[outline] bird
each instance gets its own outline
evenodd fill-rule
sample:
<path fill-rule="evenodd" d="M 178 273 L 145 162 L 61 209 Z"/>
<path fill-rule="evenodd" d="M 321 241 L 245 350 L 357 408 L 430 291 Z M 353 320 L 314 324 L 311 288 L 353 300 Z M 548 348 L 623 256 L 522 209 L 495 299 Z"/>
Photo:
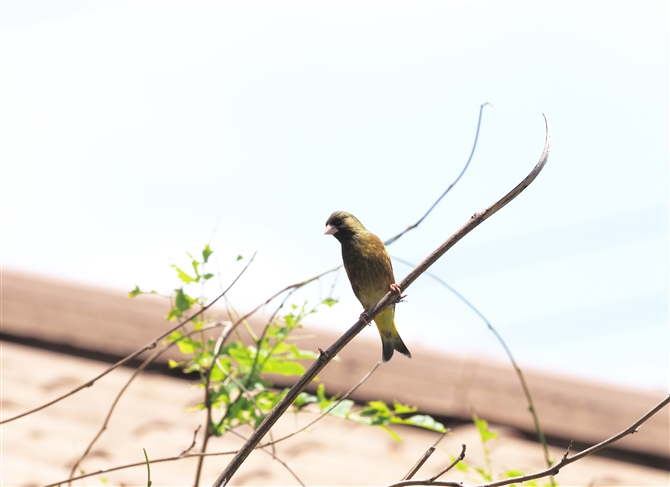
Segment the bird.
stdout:
<path fill-rule="evenodd" d="M 362 321 L 370 322 L 367 311 L 373 307 L 391 290 L 400 293 L 400 289 L 395 280 L 390 257 L 385 245 L 379 237 L 368 231 L 358 219 L 349 213 L 341 211 L 334 211 L 326 222 L 326 229 L 324 234 L 334 236 L 341 244 L 343 263 L 353 291 L 365 310 L 361 316 Z M 392 358 L 395 349 L 411 359 L 411 354 L 397 331 L 394 319 L 395 305 L 391 305 L 378 314 L 374 319 L 382 340 L 382 362 L 387 362 Z"/>

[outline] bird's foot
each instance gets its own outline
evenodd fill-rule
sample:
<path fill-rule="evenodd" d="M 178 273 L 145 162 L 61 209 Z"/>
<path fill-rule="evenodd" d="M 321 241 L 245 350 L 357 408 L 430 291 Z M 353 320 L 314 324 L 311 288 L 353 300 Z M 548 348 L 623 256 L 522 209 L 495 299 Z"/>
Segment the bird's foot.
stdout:
<path fill-rule="evenodd" d="M 359 320 L 363 321 L 365 323 L 369 326 L 370 326 L 371 320 L 366 310 L 359 316 Z"/>
<path fill-rule="evenodd" d="M 399 303 L 403 301 L 406 296 L 401 294 L 403 293 L 402 292 L 399 285 L 395 283 L 394 283 L 390 285 L 391 292 L 392 291 L 398 294 L 399 296 L 396 301 L 396 303 Z"/>

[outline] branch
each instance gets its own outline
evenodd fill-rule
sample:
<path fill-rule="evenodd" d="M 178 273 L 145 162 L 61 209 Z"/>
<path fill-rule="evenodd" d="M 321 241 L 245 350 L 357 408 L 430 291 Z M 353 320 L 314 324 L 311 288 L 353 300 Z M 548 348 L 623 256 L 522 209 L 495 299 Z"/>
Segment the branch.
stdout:
<path fill-rule="evenodd" d="M 175 342 L 170 342 L 161 349 L 155 351 L 148 357 L 140 365 L 133 373 L 120 390 L 113 401 L 103 422 L 98 432 L 90 442 L 82 455 L 75 462 L 71 468 L 70 473 L 71 477 L 82 462 L 88 455 L 97 441 L 106 429 L 118 403 L 132 383 L 149 364 L 153 362 L 164 353 L 165 353 L 177 344 L 177 342 L 183 338 L 191 336 L 195 331 L 191 331 Z M 200 332 L 218 327 L 224 325 L 224 322 L 219 321 L 210 324 L 197 331 Z M 226 329 L 231 327 L 232 323 L 225 324 Z"/>
<path fill-rule="evenodd" d="M 202 425 L 198 425 L 193 434 L 193 438 L 191 443 L 190 446 L 180 453 L 180 457 L 185 455 L 191 451 L 195 446 L 197 442 L 197 435 Z"/>
<path fill-rule="evenodd" d="M 483 111 L 484 107 L 492 104 L 488 102 L 484 102 L 480 107 L 478 122 L 476 130 L 474 143 L 469 157 L 461 172 L 456 178 L 418 221 L 393 237 L 390 238 L 384 242 L 387 247 L 408 232 L 419 226 L 422 222 L 432 211 L 443 198 L 459 181 L 467 169 L 473 157 L 477 144 L 480 130 Z"/>
<path fill-rule="evenodd" d="M 569 447 L 561 460 L 551 467 L 542 471 L 531 474 L 509 478 L 484 484 L 478 484 L 471 487 L 499 487 L 512 484 L 516 484 L 544 477 L 557 475 L 561 468 L 574 462 L 586 456 L 596 452 L 630 434 L 634 434 L 638 432 L 641 425 L 670 403 L 670 395 L 669 395 L 630 426 L 624 430 L 605 440 L 581 452 L 569 457 Z M 422 481 L 404 481 L 393 484 L 388 487 L 401 487 L 417 485 L 446 486 L 462 487 L 464 485 L 460 482 L 450 482 L 432 481 L 430 478 Z"/>
<path fill-rule="evenodd" d="M 443 475 L 450 470 L 457 464 L 465 458 L 466 446 L 465 444 L 462 444 L 462 450 L 458 457 L 448 466 L 442 470 L 440 472 L 429 479 L 430 481 L 434 481 L 438 478 Z"/>
<path fill-rule="evenodd" d="M 329 414 L 331 410 L 338 406 L 342 401 L 346 399 L 366 381 L 374 373 L 382 362 L 377 362 L 375 366 L 354 386 L 326 411 L 305 426 L 281 438 L 257 446 L 257 450 L 268 447 L 290 438 L 304 431 L 309 428 Z M 199 424 L 197 428 L 194 432 L 194 436 L 190 446 L 178 455 L 170 457 L 149 460 L 153 464 L 175 461 L 188 458 L 202 458 L 227 455 L 234 455 L 238 450 L 206 453 L 202 452 L 190 453 L 190 450 L 195 446 L 197 434 L 201 427 Z M 101 469 L 64 480 L 45 486 L 46 487 L 51 487 L 111 472 L 140 466 L 145 464 L 145 462 L 139 462 L 135 463 L 122 465 L 105 469 Z M 227 428 L 228 432 L 233 430 Z"/>
<path fill-rule="evenodd" d="M 261 451 L 271 456 L 275 460 L 279 462 L 300 484 L 301 486 L 306 487 L 306 486 L 293 470 L 282 460 L 272 451 L 268 451 L 261 447 Z M 245 436 L 239 433 L 232 429 L 226 430 L 232 433 L 245 441 L 249 440 Z"/>
<path fill-rule="evenodd" d="M 367 325 L 360 319 L 320 356 L 274 408 L 231 461 L 214 483 L 214 487 L 220 487 L 226 485 L 248 456 L 278 419 L 290 406 L 304 389 L 329 362 Z M 551 134 L 548 122 L 545 116 L 546 134 L 545 145 L 539 161 L 529 175 L 511 191 L 498 201 L 483 211 L 472 216 L 469 221 L 432 253 L 416 268 L 407 275 L 398 285 L 401 292 L 405 291 L 413 282 L 445 253 L 466 235 L 480 224 L 506 205 L 522 192 L 537 176 L 547 162 L 551 140 Z M 389 291 L 367 314 L 371 320 L 384 309 L 398 301 L 400 295 L 394 291 Z"/>
<path fill-rule="evenodd" d="M 271 442 L 259 446 L 256 448 L 263 448 L 272 444 L 274 444 L 292 437 L 306 430 L 328 415 L 354 392 L 374 373 L 381 364 L 381 362 L 377 362 L 369 372 L 356 384 L 325 411 L 321 413 L 318 417 L 303 427 L 285 436 Z"/>
<path fill-rule="evenodd" d="M 435 450 L 437 445 L 446 435 L 451 429 L 447 429 L 435 442 L 422 456 L 403 479 L 404 480 L 410 480 L 426 462 Z M 465 448 L 465 445 L 462 446 Z"/>
<path fill-rule="evenodd" d="M 555 465 L 543 471 L 533 474 L 506 479 L 486 484 L 482 484 L 474 487 L 496 487 L 535 479 L 558 474 L 561 468 L 582 458 L 598 451 L 628 435 L 637 433 L 641 425 L 663 408 L 670 403 L 670 395 L 668 396 L 629 427 L 607 439 L 568 458 L 569 449 L 565 454 Z"/>
<path fill-rule="evenodd" d="M 60 396 L 53 400 L 38 407 L 2 421 L 0 421 L 0 425 L 7 423 L 39 411 L 59 402 L 85 388 L 90 387 L 98 380 L 110 373 L 117 368 L 125 364 L 148 350 L 155 348 L 158 342 L 206 311 L 211 307 L 232 288 L 254 260 L 256 253 L 255 253 L 246 265 L 229 286 L 225 290 L 209 303 L 193 315 L 179 323 L 153 340 L 149 343 L 121 360 L 107 369 L 91 380 Z"/>
<path fill-rule="evenodd" d="M 426 271 L 427 276 L 432 278 L 445 287 L 458 298 L 476 314 L 487 326 L 502 346 L 514 368 L 520 383 L 528 404 L 528 409 L 532 417 L 539 442 L 541 443 L 545 460 L 547 467 L 551 467 L 552 463 L 549 453 L 548 447 L 545 436 L 540 424 L 538 415 L 528 386 L 526 382 L 522 370 L 517 363 L 511 351 L 502 337 L 485 316 L 473 304 L 446 282 L 436 275 Z M 398 257 L 392 256 L 392 259 L 400 262 L 411 267 L 415 265 Z"/>

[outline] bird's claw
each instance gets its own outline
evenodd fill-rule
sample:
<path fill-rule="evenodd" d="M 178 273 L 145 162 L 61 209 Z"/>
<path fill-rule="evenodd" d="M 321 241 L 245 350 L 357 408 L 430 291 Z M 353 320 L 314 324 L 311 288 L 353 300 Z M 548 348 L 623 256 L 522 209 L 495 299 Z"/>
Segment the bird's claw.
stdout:
<path fill-rule="evenodd" d="M 402 302 L 406 296 L 407 295 L 402 295 L 402 292 L 399 285 L 395 283 L 394 283 L 390 285 L 391 292 L 392 291 L 398 294 L 399 296 L 396 301 L 396 303 Z"/>
<path fill-rule="evenodd" d="M 371 320 L 366 310 L 359 316 L 359 319 L 365 323 L 369 326 L 371 322 Z"/>

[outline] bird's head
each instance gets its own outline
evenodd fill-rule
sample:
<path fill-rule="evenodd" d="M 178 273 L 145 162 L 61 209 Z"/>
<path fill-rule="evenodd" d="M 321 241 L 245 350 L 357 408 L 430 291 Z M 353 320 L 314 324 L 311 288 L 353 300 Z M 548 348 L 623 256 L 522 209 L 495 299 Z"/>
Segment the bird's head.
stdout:
<path fill-rule="evenodd" d="M 348 213 L 340 211 L 336 211 L 330 215 L 326 223 L 326 229 L 324 234 L 335 236 L 340 242 L 352 238 L 357 233 L 366 230 L 360 221 L 352 215 Z"/>

